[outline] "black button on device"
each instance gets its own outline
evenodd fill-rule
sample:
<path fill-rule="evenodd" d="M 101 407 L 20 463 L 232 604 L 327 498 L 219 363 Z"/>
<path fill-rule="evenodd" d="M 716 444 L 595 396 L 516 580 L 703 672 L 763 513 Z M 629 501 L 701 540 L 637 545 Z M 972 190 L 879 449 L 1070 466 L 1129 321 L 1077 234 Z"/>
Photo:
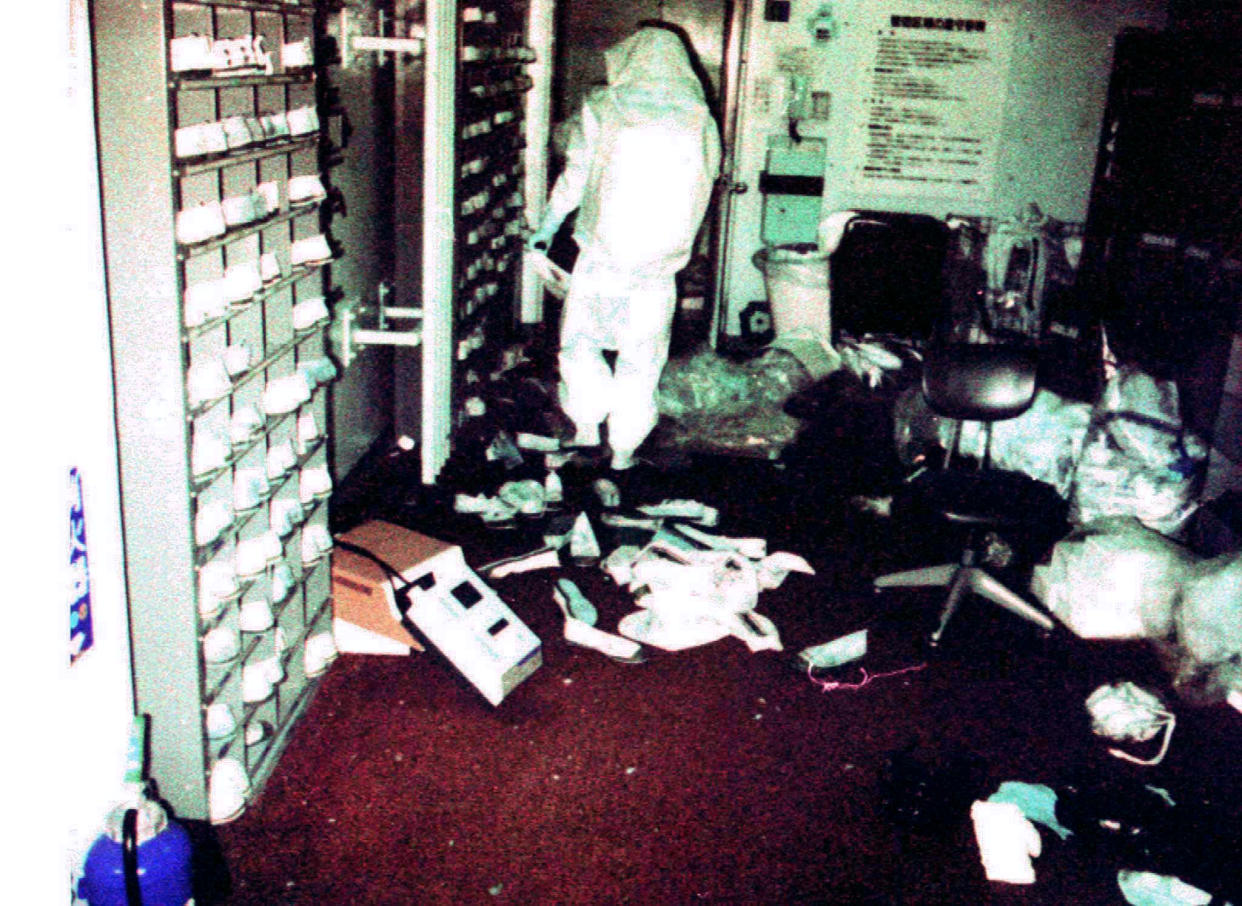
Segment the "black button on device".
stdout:
<path fill-rule="evenodd" d="M 766 21 L 775 22 L 787 22 L 790 20 L 791 8 L 791 4 L 790 0 L 766 0 L 765 7 L 764 17 Z"/>

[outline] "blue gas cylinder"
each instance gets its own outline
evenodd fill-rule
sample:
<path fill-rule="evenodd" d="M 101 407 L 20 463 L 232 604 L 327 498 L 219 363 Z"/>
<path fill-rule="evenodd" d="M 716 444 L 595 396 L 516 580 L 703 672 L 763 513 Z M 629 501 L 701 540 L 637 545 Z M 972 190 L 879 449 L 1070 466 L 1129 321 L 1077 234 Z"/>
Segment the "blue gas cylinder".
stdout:
<path fill-rule="evenodd" d="M 87 855 L 78 892 L 80 897 L 91 906 L 193 906 L 192 875 L 192 847 L 188 832 L 182 825 L 170 819 L 159 804 L 146 799 L 117 809 L 109 817 L 105 831 L 93 844 Z"/>

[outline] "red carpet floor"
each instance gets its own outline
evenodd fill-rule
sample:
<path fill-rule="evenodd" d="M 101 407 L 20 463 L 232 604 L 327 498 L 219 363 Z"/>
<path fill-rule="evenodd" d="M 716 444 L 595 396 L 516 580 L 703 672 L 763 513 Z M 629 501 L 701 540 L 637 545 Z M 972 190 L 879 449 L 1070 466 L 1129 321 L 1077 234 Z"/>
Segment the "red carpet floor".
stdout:
<path fill-rule="evenodd" d="M 869 579 L 887 569 L 931 562 L 941 539 L 907 535 L 886 521 L 854 514 L 833 491 L 812 490 L 803 474 L 764 463 L 726 461 L 631 477 L 624 491 L 633 503 L 686 494 L 722 508 L 721 534 L 765 536 L 773 549 L 802 553 L 818 571 L 761 594 L 759 609 L 780 629 L 786 652 L 753 654 L 733 638 L 629 667 L 564 642 L 550 588 L 557 575 L 570 575 L 601 610 L 600 627 L 610 630 L 632 604 L 597 568 L 538 572 L 500 579 L 492 584 L 544 641 L 544 666 L 495 709 L 435 658 L 343 657 L 329 672 L 259 800 L 235 823 L 213 829 L 222 855 L 220 901 L 236 904 L 792 904 L 1121 903 L 1115 874 L 1125 864 L 1112 837 L 1079 833 L 1062 842 L 1047 829 L 1030 888 L 988 883 L 982 872 L 969 815 L 970 801 L 990 795 L 1004 779 L 1049 784 L 1063 796 L 1104 790 L 1097 799 L 1123 812 L 1147 783 L 1167 790 L 1181 806 L 1237 807 L 1242 786 L 1236 764 L 1242 716 L 1225 706 L 1182 709 L 1170 753 L 1158 768 L 1136 768 L 1109 757 L 1090 731 L 1083 700 L 1101 682 L 1129 679 L 1160 689 L 1168 679 L 1144 646 L 1044 640 L 1012 616 L 972 602 L 955 619 L 945 643 L 930 660 L 921 642 L 937 611 L 936 593 L 871 593 Z M 536 546 L 537 528 L 488 533 L 431 499 L 407 507 L 393 483 L 380 514 L 459 543 L 472 565 Z M 798 648 L 868 627 L 871 651 L 861 665 L 874 673 L 924 666 L 859 688 L 823 691 L 790 664 Z M 583 495 L 592 474 L 582 474 L 568 490 Z M 855 682 L 862 674 L 850 668 L 835 678 Z"/>

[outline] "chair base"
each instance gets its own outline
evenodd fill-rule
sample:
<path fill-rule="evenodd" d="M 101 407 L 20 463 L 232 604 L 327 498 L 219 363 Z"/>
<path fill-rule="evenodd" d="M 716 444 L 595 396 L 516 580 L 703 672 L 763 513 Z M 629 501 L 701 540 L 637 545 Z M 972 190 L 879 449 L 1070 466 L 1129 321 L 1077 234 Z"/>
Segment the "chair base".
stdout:
<path fill-rule="evenodd" d="M 949 622 L 967 593 L 977 594 L 1049 632 L 1054 630 L 1055 624 L 1052 618 L 1028 602 L 981 568 L 968 563 L 925 567 L 882 576 L 874 580 L 874 588 L 878 591 L 889 588 L 948 587 L 949 593 L 936 628 L 929 638 L 930 645 L 938 645 Z"/>

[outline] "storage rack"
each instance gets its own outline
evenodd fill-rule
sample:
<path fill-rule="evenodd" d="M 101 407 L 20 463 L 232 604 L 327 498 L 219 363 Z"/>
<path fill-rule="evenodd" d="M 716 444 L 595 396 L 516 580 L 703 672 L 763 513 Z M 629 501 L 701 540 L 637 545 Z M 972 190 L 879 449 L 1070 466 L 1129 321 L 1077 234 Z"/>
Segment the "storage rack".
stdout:
<path fill-rule="evenodd" d="M 1090 315 L 1103 314 L 1111 348 L 1149 370 L 1170 372 L 1179 384 L 1181 414 L 1186 428 L 1210 443 L 1211 453 L 1200 496 L 1207 501 L 1239 486 L 1242 481 L 1242 272 L 1239 190 L 1233 167 L 1221 167 L 1221 161 L 1236 160 L 1242 147 L 1242 70 L 1233 44 L 1183 33 L 1131 29 L 1117 36 L 1080 271 L 1080 298 L 1091 301 Z"/>
<path fill-rule="evenodd" d="M 293 723 L 306 705 L 325 661 L 304 659 L 305 642 L 331 628 L 326 494 L 329 488 L 326 394 L 336 368 L 325 355 L 331 245 L 327 239 L 313 52 L 316 10 L 311 2 L 264 0 L 172 0 L 162 5 L 100 0 L 96 10 L 101 165 L 122 469 L 122 490 L 137 711 L 151 716 L 150 771 L 164 797 L 183 818 L 226 820 L 237 812 L 212 802 L 211 777 L 223 758 L 236 759 L 249 783 L 242 800 L 253 797 L 271 773 Z M 266 602 L 271 624 L 241 619 L 242 609 L 262 613 Z M 272 680 L 270 692 L 253 678 L 262 672 Z M 231 41 L 232 55 L 209 53 Z"/>
<path fill-rule="evenodd" d="M 511 324 L 515 316 L 521 269 L 525 132 L 525 94 L 534 84 L 526 68 L 536 57 L 525 41 L 529 3 L 492 1 L 463 5 L 459 10 L 459 66 L 456 119 L 457 127 L 456 245 L 454 323 L 459 363 L 483 346 L 489 320 Z"/>

